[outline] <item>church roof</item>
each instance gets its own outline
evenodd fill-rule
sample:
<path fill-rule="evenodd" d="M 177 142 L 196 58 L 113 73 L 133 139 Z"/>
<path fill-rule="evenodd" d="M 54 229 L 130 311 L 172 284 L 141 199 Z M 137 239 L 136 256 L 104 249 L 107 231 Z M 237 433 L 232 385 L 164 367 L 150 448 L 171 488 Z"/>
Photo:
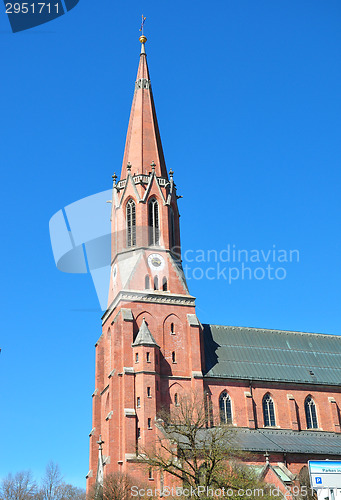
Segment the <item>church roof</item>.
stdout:
<path fill-rule="evenodd" d="M 314 455 L 329 455 L 336 456 L 341 455 L 341 435 L 333 432 L 313 431 L 306 430 L 298 431 L 294 431 L 290 429 L 259 429 L 237 428 L 231 427 L 222 437 L 227 449 L 234 450 L 241 450 L 249 452 L 277 452 L 298 453 Z M 196 446 L 199 448 L 209 445 L 211 433 L 216 433 L 216 428 L 203 428 L 199 430 L 196 436 Z M 174 439 L 183 448 L 187 448 L 191 446 L 187 438 L 182 434 L 170 430 L 162 432 Z"/>
<path fill-rule="evenodd" d="M 268 429 L 238 429 L 235 436 L 237 447 L 246 451 L 261 451 L 276 452 L 299 453 L 326 455 L 341 455 L 341 436 L 332 432 L 304 431 L 298 431 L 279 429 L 274 430 Z"/>
<path fill-rule="evenodd" d="M 203 325 L 206 367 L 205 377 L 242 379 L 330 385 L 340 385 L 341 377 L 341 336 L 321 334 L 227 326 L 211 325 Z"/>
<path fill-rule="evenodd" d="M 147 325 L 144 318 L 143 319 L 141 326 L 134 342 L 131 346 L 136 346 L 140 345 L 145 346 L 154 346 L 159 347 L 152 335 Z"/>

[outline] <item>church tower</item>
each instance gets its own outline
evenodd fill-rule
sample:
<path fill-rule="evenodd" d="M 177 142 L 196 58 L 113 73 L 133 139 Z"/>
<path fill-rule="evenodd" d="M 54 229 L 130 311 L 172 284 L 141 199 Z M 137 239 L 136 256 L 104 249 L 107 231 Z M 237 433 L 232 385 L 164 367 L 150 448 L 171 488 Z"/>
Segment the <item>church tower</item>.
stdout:
<path fill-rule="evenodd" d="M 201 326 L 195 314 L 195 298 L 189 293 L 181 262 L 178 198 L 172 170 L 167 173 L 157 120 L 145 50 L 146 37 L 140 36 L 141 50 L 120 178 L 113 175 L 111 276 L 107 310 L 102 318 L 102 334 L 96 345 L 96 374 L 93 398 L 93 427 L 90 434 L 90 470 L 87 477 L 89 487 L 96 479 L 98 464 L 98 441 L 101 441 L 104 475 L 118 470 L 135 476 L 142 474 L 138 464 L 138 452 L 155 439 L 155 419 L 160 408 L 176 405 L 181 393 L 193 390 L 203 391 L 203 351 Z M 147 470 L 143 479 L 149 479 Z"/>

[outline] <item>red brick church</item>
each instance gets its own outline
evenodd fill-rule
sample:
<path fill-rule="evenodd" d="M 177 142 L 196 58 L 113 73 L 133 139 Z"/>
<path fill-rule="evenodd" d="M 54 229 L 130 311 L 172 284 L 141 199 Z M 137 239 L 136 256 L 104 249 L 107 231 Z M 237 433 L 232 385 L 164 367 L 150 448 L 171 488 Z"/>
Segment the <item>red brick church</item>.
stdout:
<path fill-rule="evenodd" d="M 192 391 L 207 392 L 212 403 L 212 422 L 221 421 L 237 427 L 244 450 L 252 452 L 254 466 L 262 468 L 266 480 L 283 485 L 293 483 L 309 459 L 341 458 L 340 410 L 341 404 L 341 337 L 319 334 L 202 324 L 196 314 L 195 301 L 188 288 L 181 263 L 178 198 L 172 170 L 167 173 L 157 120 L 145 50 L 146 37 L 141 37 L 141 51 L 120 179 L 113 175 L 111 274 L 108 307 L 102 319 L 102 333 L 96 345 L 96 377 L 93 398 L 93 428 L 90 434 L 90 470 L 87 476 L 89 486 L 95 482 L 98 471 L 98 442 L 101 435 L 103 441 L 100 452 L 106 473 L 119 470 L 133 475 L 138 473 L 137 449 L 156 437 L 155 418 L 161 406 L 171 407 L 177 404 L 182 394 Z M 158 481 L 146 473 L 145 481 Z"/>

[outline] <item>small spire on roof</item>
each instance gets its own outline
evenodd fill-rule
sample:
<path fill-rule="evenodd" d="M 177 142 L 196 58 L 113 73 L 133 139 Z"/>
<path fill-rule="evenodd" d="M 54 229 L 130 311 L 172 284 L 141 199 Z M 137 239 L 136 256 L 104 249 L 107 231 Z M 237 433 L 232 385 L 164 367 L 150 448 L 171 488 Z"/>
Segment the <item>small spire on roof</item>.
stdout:
<path fill-rule="evenodd" d="M 104 443 L 103 439 L 102 441 L 102 437 L 100 434 L 99 438 L 99 442 L 98 440 L 97 443 L 99 446 L 99 450 L 102 450 L 102 446 Z"/>
<path fill-rule="evenodd" d="M 159 347 L 152 335 L 149 329 L 145 320 L 145 318 L 144 317 L 141 326 L 134 342 L 132 345 L 133 347 L 136 346 L 140 345 L 145 346 L 154 346 Z"/>

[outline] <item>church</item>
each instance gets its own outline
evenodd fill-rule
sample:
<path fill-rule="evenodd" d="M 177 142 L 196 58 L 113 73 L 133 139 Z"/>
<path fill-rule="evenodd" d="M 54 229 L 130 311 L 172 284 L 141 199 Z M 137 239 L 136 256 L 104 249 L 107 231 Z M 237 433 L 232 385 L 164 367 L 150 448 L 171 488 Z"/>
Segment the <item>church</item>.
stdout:
<path fill-rule="evenodd" d="M 156 437 L 155 420 L 160 408 L 177 406 L 181 395 L 192 391 L 208 395 L 210 402 L 210 426 L 220 421 L 237 429 L 243 449 L 251 453 L 253 466 L 260 470 L 265 480 L 281 487 L 294 484 L 306 468 L 308 460 L 341 459 L 340 409 L 341 405 L 341 337 L 332 335 L 206 324 L 202 324 L 196 314 L 195 298 L 190 293 L 182 267 L 178 199 L 173 170 L 167 172 L 157 120 L 145 48 L 146 36 L 140 36 L 141 51 L 120 177 L 113 176 L 111 223 L 111 273 L 107 309 L 102 318 L 102 333 L 96 344 L 96 370 L 93 403 L 93 423 L 90 435 L 90 469 L 87 476 L 88 488 L 101 475 L 120 470 L 134 476 L 142 473 L 138 466 L 138 452 Z M 145 481 L 159 481 L 146 470 Z"/>

